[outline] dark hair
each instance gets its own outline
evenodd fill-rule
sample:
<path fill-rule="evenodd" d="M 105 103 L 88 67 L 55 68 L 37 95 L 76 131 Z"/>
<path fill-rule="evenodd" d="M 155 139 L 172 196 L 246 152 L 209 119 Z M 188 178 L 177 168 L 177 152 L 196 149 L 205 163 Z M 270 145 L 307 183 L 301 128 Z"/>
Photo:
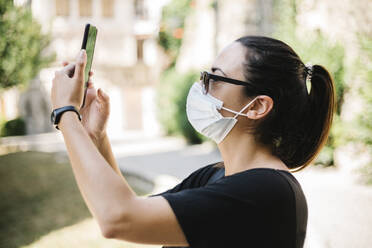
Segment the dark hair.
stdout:
<path fill-rule="evenodd" d="M 244 88 L 247 97 L 252 97 L 263 94 L 273 98 L 274 106 L 264 119 L 258 121 L 254 127 L 254 133 L 256 140 L 262 144 L 269 146 L 273 154 L 280 158 L 292 172 L 300 171 L 314 160 L 327 140 L 332 122 L 335 105 L 335 92 L 333 80 L 328 71 L 321 65 L 312 66 L 311 87 L 309 94 L 306 86 L 306 77 L 310 72 L 293 49 L 283 42 L 272 38 L 260 36 L 246 36 L 235 40 L 247 48 L 243 65 L 244 75 L 247 82 L 256 86 L 258 90 L 253 92 L 249 87 Z"/>

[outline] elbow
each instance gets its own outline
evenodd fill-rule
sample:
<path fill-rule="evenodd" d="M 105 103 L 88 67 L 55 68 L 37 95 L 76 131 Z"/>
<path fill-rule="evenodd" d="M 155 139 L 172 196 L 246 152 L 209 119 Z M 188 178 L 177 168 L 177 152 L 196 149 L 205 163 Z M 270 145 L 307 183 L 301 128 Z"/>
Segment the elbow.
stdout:
<path fill-rule="evenodd" d="M 121 217 L 116 219 L 116 220 L 109 223 L 101 226 L 101 232 L 102 236 L 108 239 L 115 239 L 126 240 L 126 237 L 130 230 L 130 225 L 127 217 Z"/>
<path fill-rule="evenodd" d="M 110 239 L 114 239 L 127 240 L 128 235 L 132 230 L 133 219 L 132 211 L 129 210 L 134 208 L 130 206 L 131 206 L 130 202 L 127 202 L 127 208 L 120 207 L 115 209 L 111 207 L 109 213 L 106 214 L 106 219 L 101 221 L 100 225 L 102 234 L 104 238 Z"/>
<path fill-rule="evenodd" d="M 104 238 L 109 239 L 114 239 L 115 237 L 114 230 L 112 229 L 105 228 L 101 228 L 101 233 Z"/>
<path fill-rule="evenodd" d="M 101 218 L 101 220 L 98 220 L 98 224 L 101 232 L 101 235 L 105 238 L 109 239 L 113 239 L 115 236 L 115 232 L 114 234 L 115 229 L 113 224 L 114 222 L 110 220 L 109 222 L 107 218 L 104 222 Z"/>

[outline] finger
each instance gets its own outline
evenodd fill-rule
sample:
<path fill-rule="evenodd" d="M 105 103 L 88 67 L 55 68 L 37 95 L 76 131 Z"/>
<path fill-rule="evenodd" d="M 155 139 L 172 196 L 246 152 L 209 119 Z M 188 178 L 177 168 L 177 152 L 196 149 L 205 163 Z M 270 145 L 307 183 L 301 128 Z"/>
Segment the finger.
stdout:
<path fill-rule="evenodd" d="M 108 104 L 109 102 L 109 97 L 100 87 L 97 92 L 98 98 L 98 99 L 101 103 Z"/>
<path fill-rule="evenodd" d="M 84 81 L 85 81 L 84 77 L 84 73 L 86 62 L 86 53 L 85 49 L 82 49 L 79 54 L 77 58 L 75 71 L 74 75 L 74 79 L 75 78 L 83 82 Z"/>
<path fill-rule="evenodd" d="M 86 106 L 89 106 L 93 100 L 97 98 L 97 91 L 94 87 L 93 85 L 91 88 L 90 86 L 87 90 L 86 99 Z"/>
<path fill-rule="evenodd" d="M 80 110 L 84 112 L 85 111 L 90 108 L 91 103 L 97 98 L 97 95 L 96 90 L 93 86 L 88 88 L 87 89 L 85 99 L 85 103 L 83 107 Z"/>

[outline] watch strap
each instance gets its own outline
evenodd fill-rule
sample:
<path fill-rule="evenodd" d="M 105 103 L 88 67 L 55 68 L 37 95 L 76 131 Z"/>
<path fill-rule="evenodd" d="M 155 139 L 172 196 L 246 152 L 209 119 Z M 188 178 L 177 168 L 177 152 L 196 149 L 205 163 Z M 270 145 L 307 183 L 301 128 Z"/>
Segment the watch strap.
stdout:
<path fill-rule="evenodd" d="M 76 113 L 77 114 L 80 121 L 81 121 L 81 116 L 77 109 L 73 106 L 69 105 L 70 106 L 66 106 L 53 110 L 51 117 L 51 120 L 53 124 L 54 124 L 56 129 L 59 130 L 58 125 L 61 119 L 62 114 L 68 111 L 72 111 Z"/>

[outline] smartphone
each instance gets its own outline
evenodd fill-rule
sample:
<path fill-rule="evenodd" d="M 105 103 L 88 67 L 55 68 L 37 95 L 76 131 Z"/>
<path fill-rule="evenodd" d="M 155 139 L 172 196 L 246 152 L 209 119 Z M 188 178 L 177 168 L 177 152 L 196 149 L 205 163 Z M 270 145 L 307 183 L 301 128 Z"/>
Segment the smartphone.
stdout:
<path fill-rule="evenodd" d="M 93 57 L 95 46 L 97 34 L 97 28 L 94 26 L 88 23 L 87 25 L 86 23 L 81 49 L 85 49 L 86 51 L 87 57 L 87 61 L 84 73 L 84 93 L 83 102 L 81 107 L 83 107 L 85 103 L 85 100 L 86 96 L 89 77 L 89 72 L 91 69 Z"/>

